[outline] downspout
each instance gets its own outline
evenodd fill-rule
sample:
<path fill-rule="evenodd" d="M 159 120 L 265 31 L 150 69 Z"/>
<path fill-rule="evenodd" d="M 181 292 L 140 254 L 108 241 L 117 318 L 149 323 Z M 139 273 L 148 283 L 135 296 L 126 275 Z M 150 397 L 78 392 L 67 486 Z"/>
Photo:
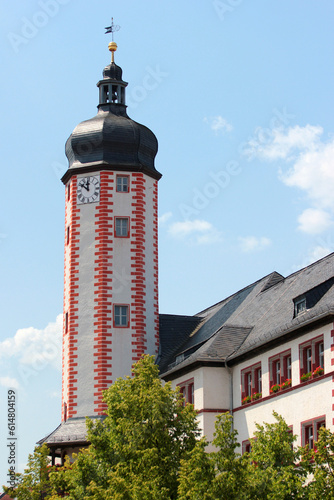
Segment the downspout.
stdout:
<path fill-rule="evenodd" d="M 227 363 L 227 359 L 225 359 L 225 366 L 227 369 L 229 374 L 230 396 L 229 411 L 231 415 L 233 418 L 233 372 L 231 368 L 232 367 L 229 367 Z M 232 431 L 234 430 L 234 420 L 232 417 Z"/>

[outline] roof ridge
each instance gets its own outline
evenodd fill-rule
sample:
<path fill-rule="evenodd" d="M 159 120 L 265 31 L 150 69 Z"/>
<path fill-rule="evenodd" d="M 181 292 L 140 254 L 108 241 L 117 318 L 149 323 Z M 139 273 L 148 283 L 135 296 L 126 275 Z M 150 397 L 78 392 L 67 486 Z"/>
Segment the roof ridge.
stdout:
<path fill-rule="evenodd" d="M 274 271 L 272 271 L 272 272 L 259 279 L 244 287 L 225 298 L 197 313 L 193 316 L 197 316 L 224 302 L 229 300 L 233 297 L 248 289 L 248 288 L 255 287 L 257 284 L 266 279 L 274 273 L 281 274 Z M 283 279 L 287 279 L 285 278 L 283 276 Z"/>
<path fill-rule="evenodd" d="M 330 258 L 330 257 L 334 257 L 334 252 L 332 252 L 319 259 L 304 267 L 296 271 L 295 271 L 286 277 L 285 279 L 288 279 L 295 275 L 300 273 L 304 271 L 308 268 L 310 268 L 314 266 L 319 264 L 320 262 Z"/>

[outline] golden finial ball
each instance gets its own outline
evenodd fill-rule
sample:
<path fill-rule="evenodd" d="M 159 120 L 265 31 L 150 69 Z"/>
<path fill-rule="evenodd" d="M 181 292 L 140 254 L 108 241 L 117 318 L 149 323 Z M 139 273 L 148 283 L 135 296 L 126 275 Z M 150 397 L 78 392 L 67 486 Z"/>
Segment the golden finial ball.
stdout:
<path fill-rule="evenodd" d="M 115 52 L 117 50 L 117 46 L 116 42 L 110 42 L 108 46 L 110 52 Z"/>

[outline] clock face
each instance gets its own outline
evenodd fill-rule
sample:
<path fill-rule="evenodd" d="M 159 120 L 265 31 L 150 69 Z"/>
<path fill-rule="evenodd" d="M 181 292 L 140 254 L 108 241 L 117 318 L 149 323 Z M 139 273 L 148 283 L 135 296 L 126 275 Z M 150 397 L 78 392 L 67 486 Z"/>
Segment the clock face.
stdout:
<path fill-rule="evenodd" d="M 83 204 L 95 202 L 99 201 L 100 189 L 100 180 L 99 176 L 89 176 L 83 177 L 78 178 L 77 194 L 77 198 L 78 204 Z"/>

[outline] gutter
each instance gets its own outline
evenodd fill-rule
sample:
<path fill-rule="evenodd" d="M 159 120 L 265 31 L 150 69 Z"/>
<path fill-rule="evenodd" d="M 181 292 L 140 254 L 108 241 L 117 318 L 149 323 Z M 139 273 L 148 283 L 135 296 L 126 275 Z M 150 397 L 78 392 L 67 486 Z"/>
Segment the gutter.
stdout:
<path fill-rule="evenodd" d="M 228 366 L 227 361 L 226 359 L 225 361 L 225 366 L 227 369 L 229 374 L 230 390 L 230 400 L 229 409 L 231 416 L 233 416 L 233 373 L 232 368 Z M 232 417 L 232 431 L 234 430 L 234 422 Z"/>

